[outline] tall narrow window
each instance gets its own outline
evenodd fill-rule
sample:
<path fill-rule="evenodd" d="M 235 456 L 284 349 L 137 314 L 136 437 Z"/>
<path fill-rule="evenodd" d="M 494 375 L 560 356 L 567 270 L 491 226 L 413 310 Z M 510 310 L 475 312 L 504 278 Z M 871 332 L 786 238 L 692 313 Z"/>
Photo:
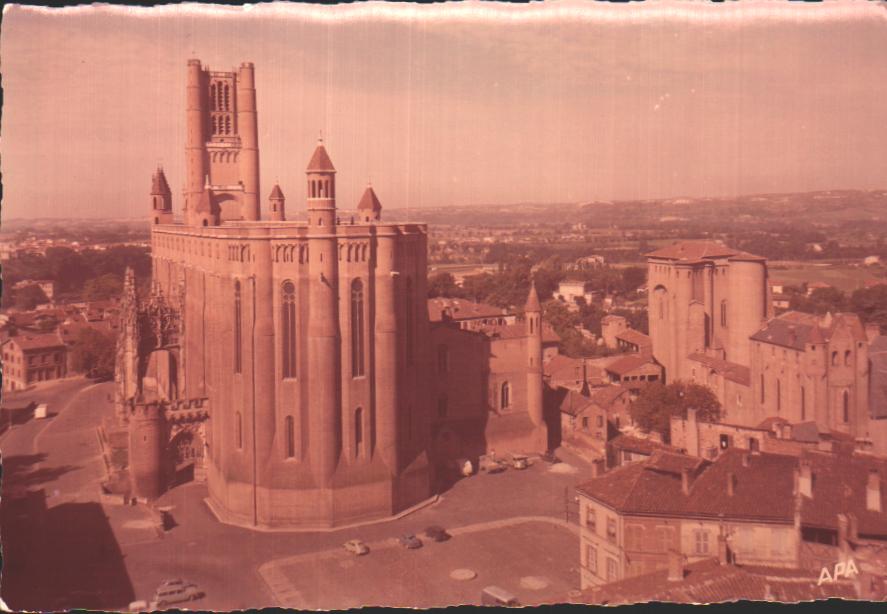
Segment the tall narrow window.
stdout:
<path fill-rule="evenodd" d="M 365 355 L 364 304 L 363 285 L 360 279 L 356 279 L 352 282 L 351 289 L 351 320 L 352 362 L 352 374 L 354 378 L 365 375 Z"/>
<path fill-rule="evenodd" d="M 236 280 L 234 286 L 234 373 L 242 373 L 242 306 L 241 285 L 239 280 Z"/>
<path fill-rule="evenodd" d="M 761 374 L 760 379 L 760 402 L 763 404 L 765 401 L 765 379 L 763 374 Z"/>
<path fill-rule="evenodd" d="M 297 337 L 296 322 L 295 289 L 295 285 L 290 281 L 286 281 L 282 288 L 282 310 L 281 314 L 282 332 L 282 368 L 284 378 L 296 378 L 296 341 Z"/>
<path fill-rule="evenodd" d="M 800 400 L 801 420 L 804 421 L 806 417 L 806 390 L 804 386 L 801 386 L 800 393 Z"/>
<path fill-rule="evenodd" d="M 848 367 L 851 363 L 851 352 L 850 350 L 846 350 L 844 354 L 844 365 Z"/>
<path fill-rule="evenodd" d="M 406 362 L 409 366 L 413 364 L 415 335 L 415 300 L 412 280 L 408 278 L 406 281 L 406 290 L 405 294 L 406 300 Z"/>
<path fill-rule="evenodd" d="M 363 409 L 359 407 L 355 410 L 354 419 L 354 431 L 355 453 L 356 456 L 361 455 L 364 438 L 363 427 Z"/>
<path fill-rule="evenodd" d="M 781 380 L 777 379 L 776 382 L 777 412 L 781 411 Z"/>
<path fill-rule="evenodd" d="M 849 392 L 846 390 L 844 390 L 842 396 L 843 420 L 845 423 L 849 423 Z"/>
<path fill-rule="evenodd" d="M 295 443 L 294 420 L 293 416 L 287 416 L 285 419 L 286 454 L 287 459 L 295 457 Z"/>
<path fill-rule="evenodd" d="M 500 409 L 506 409 L 510 407 L 510 384 L 506 381 L 501 385 L 500 396 Z"/>
<path fill-rule="evenodd" d="M 442 394 L 438 399 L 438 418 L 441 419 L 447 418 L 446 417 L 448 409 L 448 398 L 446 394 Z"/>
<path fill-rule="evenodd" d="M 243 448 L 243 431 L 242 416 L 240 412 L 235 412 L 235 438 L 236 446 L 239 450 Z"/>
<path fill-rule="evenodd" d="M 374 452 L 376 444 L 376 427 L 375 408 L 370 406 L 369 413 L 369 439 L 368 443 L 369 445 L 369 453 L 371 454 Z"/>
<path fill-rule="evenodd" d="M 531 335 L 534 334 L 534 326 L 535 318 L 531 316 L 529 316 L 529 331 Z"/>
<path fill-rule="evenodd" d="M 727 327 L 727 301 L 723 300 L 720 304 L 720 322 L 722 327 Z"/>

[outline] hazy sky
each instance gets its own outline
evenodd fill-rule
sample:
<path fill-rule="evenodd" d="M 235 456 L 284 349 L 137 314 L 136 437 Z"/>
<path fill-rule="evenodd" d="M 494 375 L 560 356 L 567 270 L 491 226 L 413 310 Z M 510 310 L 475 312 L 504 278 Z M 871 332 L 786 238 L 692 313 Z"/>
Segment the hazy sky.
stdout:
<path fill-rule="evenodd" d="M 185 65 L 194 56 L 214 70 L 232 70 L 244 60 L 256 63 L 263 206 L 275 180 L 280 181 L 290 211 L 304 209 L 304 170 L 321 129 L 337 173 L 339 207 L 353 207 L 370 178 L 384 206 L 401 207 L 718 195 L 841 188 L 887 188 L 887 8 L 883 3 L 852 1 L 817 4 L 745 1 L 728 5 L 693 2 L 494 4 L 283 6 L 227 7 L 214 13 L 204 7 L 34 9 L 7 5 L 0 35 L 4 96 L 2 127 L 3 217 L 136 216 L 148 210 L 151 172 L 163 163 L 180 213 L 184 163 Z"/>

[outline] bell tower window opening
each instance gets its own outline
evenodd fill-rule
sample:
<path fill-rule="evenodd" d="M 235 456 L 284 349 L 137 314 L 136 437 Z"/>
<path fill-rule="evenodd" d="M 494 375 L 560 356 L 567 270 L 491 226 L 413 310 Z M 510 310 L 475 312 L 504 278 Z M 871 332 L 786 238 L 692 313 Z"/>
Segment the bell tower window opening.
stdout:
<path fill-rule="evenodd" d="M 355 452 L 355 456 L 360 456 L 363 451 L 363 443 L 364 439 L 363 428 L 363 409 L 359 407 L 355 410 L 354 419 L 354 432 Z"/>
<path fill-rule="evenodd" d="M 500 394 L 500 409 L 504 410 L 509 408 L 511 404 L 511 392 L 510 383 L 506 381 L 501 385 Z"/>
<path fill-rule="evenodd" d="M 286 458 L 295 458 L 295 443 L 294 420 L 293 416 L 287 416 L 285 419 L 286 452 Z"/>
<path fill-rule="evenodd" d="M 845 389 L 842 394 L 843 423 L 849 423 L 849 392 Z"/>
<path fill-rule="evenodd" d="M 284 378 L 296 378 L 296 348 L 297 338 L 295 292 L 295 285 L 290 280 L 282 285 L 282 311 L 281 315 L 283 344 L 282 351 L 282 369 Z"/>
<path fill-rule="evenodd" d="M 352 352 L 352 377 L 358 377 L 365 375 L 365 341 L 364 318 L 364 302 L 363 285 L 361 279 L 356 279 L 352 282 L 351 291 L 351 322 Z"/>

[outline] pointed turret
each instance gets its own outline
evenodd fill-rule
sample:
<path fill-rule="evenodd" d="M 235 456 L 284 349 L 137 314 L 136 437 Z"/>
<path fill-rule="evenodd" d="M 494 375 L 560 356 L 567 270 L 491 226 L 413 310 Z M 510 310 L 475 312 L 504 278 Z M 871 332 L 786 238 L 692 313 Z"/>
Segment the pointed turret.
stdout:
<path fill-rule="evenodd" d="M 535 284 L 535 282 L 531 282 L 531 286 L 525 306 L 525 312 L 541 312 L 541 307 L 538 295 Z"/>
<path fill-rule="evenodd" d="M 380 202 L 371 185 L 368 184 L 361 198 L 357 207 L 359 218 L 365 222 L 374 221 L 379 221 L 381 218 L 381 213 L 382 207 Z"/>
<path fill-rule="evenodd" d="M 269 197 L 269 205 L 270 219 L 273 221 L 285 221 L 285 198 L 283 193 L 278 184 L 275 184 Z"/>
<path fill-rule="evenodd" d="M 306 170 L 307 180 L 308 212 L 308 220 L 309 228 L 318 230 L 323 226 L 323 233 L 328 228 L 334 226 L 336 222 L 335 182 L 335 169 L 321 139 L 320 138 Z"/>
<path fill-rule="evenodd" d="M 162 167 L 158 167 L 152 176 L 151 201 L 152 199 L 151 220 L 152 224 L 167 224 L 172 223 L 173 219 L 172 206 L 172 197 L 170 188 L 163 171 Z"/>

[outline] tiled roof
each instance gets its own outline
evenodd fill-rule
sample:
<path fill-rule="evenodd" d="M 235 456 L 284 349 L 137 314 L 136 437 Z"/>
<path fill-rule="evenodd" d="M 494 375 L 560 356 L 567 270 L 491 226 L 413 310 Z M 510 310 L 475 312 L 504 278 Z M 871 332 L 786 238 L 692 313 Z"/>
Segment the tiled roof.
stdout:
<path fill-rule="evenodd" d="M 509 315 L 506 310 L 484 303 L 478 303 L 458 298 L 452 298 L 436 297 L 428 300 L 429 319 L 433 322 L 442 321 L 444 312 L 453 320 L 479 319 Z"/>
<path fill-rule="evenodd" d="M 612 384 L 591 389 L 590 396 L 591 400 L 599 407 L 605 410 L 610 409 L 614 402 L 629 392 L 625 387 L 615 384 Z"/>
<path fill-rule="evenodd" d="M 832 316 L 827 315 L 823 317 L 795 311 L 791 311 L 768 321 L 762 329 L 751 336 L 752 340 L 774 344 L 798 350 L 804 350 L 807 344 L 818 344 L 827 343 L 839 328 L 846 327 L 854 340 L 861 341 L 867 340 L 861 321 L 856 314 L 848 313 L 839 313 Z"/>
<path fill-rule="evenodd" d="M 538 295 L 536 288 L 535 283 L 531 283 L 529 292 L 527 300 L 525 304 L 525 311 L 540 311 L 541 309 L 540 303 Z"/>
<path fill-rule="evenodd" d="M 306 170 L 309 172 L 334 172 L 335 169 L 327 152 L 321 140 L 319 142 L 310 160 Z"/>
<path fill-rule="evenodd" d="M 64 344 L 57 333 L 38 333 L 36 334 L 20 334 L 10 338 L 9 342 L 14 343 L 20 347 L 23 351 L 29 351 L 45 349 L 51 349 L 64 346 Z"/>
<path fill-rule="evenodd" d="M 572 381 L 581 383 L 583 379 L 583 362 L 587 362 L 582 358 L 574 358 L 561 354 L 557 354 L 543 365 L 544 375 L 550 378 L 556 382 L 565 381 Z M 584 371 L 590 386 L 599 386 L 603 385 L 605 381 L 604 372 L 600 367 L 590 364 L 586 364 Z"/>
<path fill-rule="evenodd" d="M 652 346 L 652 341 L 649 336 L 633 329 L 627 329 L 616 334 L 616 338 L 638 346 L 642 348 Z"/>
<path fill-rule="evenodd" d="M 618 468 L 577 487 L 577 491 L 611 506 L 620 512 L 678 517 L 717 517 L 767 520 L 777 522 L 793 522 L 795 509 L 794 474 L 802 459 L 810 462 L 812 474 L 812 499 L 803 497 L 800 511 L 802 525 L 836 530 L 838 513 L 851 513 L 856 517 L 859 535 L 887 536 L 887 511 L 876 512 L 866 509 L 866 486 L 870 470 L 878 471 L 881 477 L 881 510 L 887 510 L 887 459 L 860 455 L 807 452 L 800 458 L 766 453 L 752 454 L 741 450 L 731 449 L 724 452 L 713 462 L 672 454 L 657 453 L 648 461 Z M 683 494 L 679 467 L 682 462 L 689 464 L 694 460 L 699 463 L 687 495 Z M 727 494 L 727 478 L 732 473 L 735 478 L 734 496 Z M 747 467 L 742 464 L 743 455 L 747 460 Z"/>
<path fill-rule="evenodd" d="M 623 356 L 612 362 L 606 366 L 606 371 L 617 374 L 621 376 L 648 364 L 657 365 L 656 361 L 648 353 L 641 353 L 639 354 L 630 354 Z"/>
<path fill-rule="evenodd" d="M 643 454 L 652 455 L 655 450 L 675 451 L 672 447 L 654 440 L 650 439 L 635 437 L 624 434 L 619 434 L 608 443 L 618 449 Z"/>
<path fill-rule="evenodd" d="M 578 415 L 587 409 L 591 408 L 594 404 L 589 398 L 573 390 L 567 390 L 559 405 L 559 409 L 561 413 L 565 413 L 574 416 Z"/>
<path fill-rule="evenodd" d="M 721 565 L 715 557 L 684 565 L 683 580 L 670 582 L 667 569 L 637 576 L 584 591 L 579 600 L 584 603 L 612 605 L 656 601 L 663 602 L 705 604 L 744 600 L 794 602 L 832 598 L 857 599 L 858 595 L 853 581 L 843 579 L 818 585 L 819 570 L 791 569 L 751 566 Z"/>
<path fill-rule="evenodd" d="M 684 261 L 697 261 L 706 259 L 727 258 L 741 258 L 764 259 L 758 256 L 730 248 L 720 242 L 708 241 L 681 241 L 646 254 L 647 257 Z"/>
<path fill-rule="evenodd" d="M 171 191 L 164 173 L 162 169 L 158 168 L 152 178 L 152 184 L 151 195 L 167 195 L 171 194 Z"/>
<path fill-rule="evenodd" d="M 714 371 L 726 379 L 747 386 L 751 383 L 750 367 L 746 366 L 702 354 L 695 353 L 688 356 L 690 360 L 697 362 Z"/>

